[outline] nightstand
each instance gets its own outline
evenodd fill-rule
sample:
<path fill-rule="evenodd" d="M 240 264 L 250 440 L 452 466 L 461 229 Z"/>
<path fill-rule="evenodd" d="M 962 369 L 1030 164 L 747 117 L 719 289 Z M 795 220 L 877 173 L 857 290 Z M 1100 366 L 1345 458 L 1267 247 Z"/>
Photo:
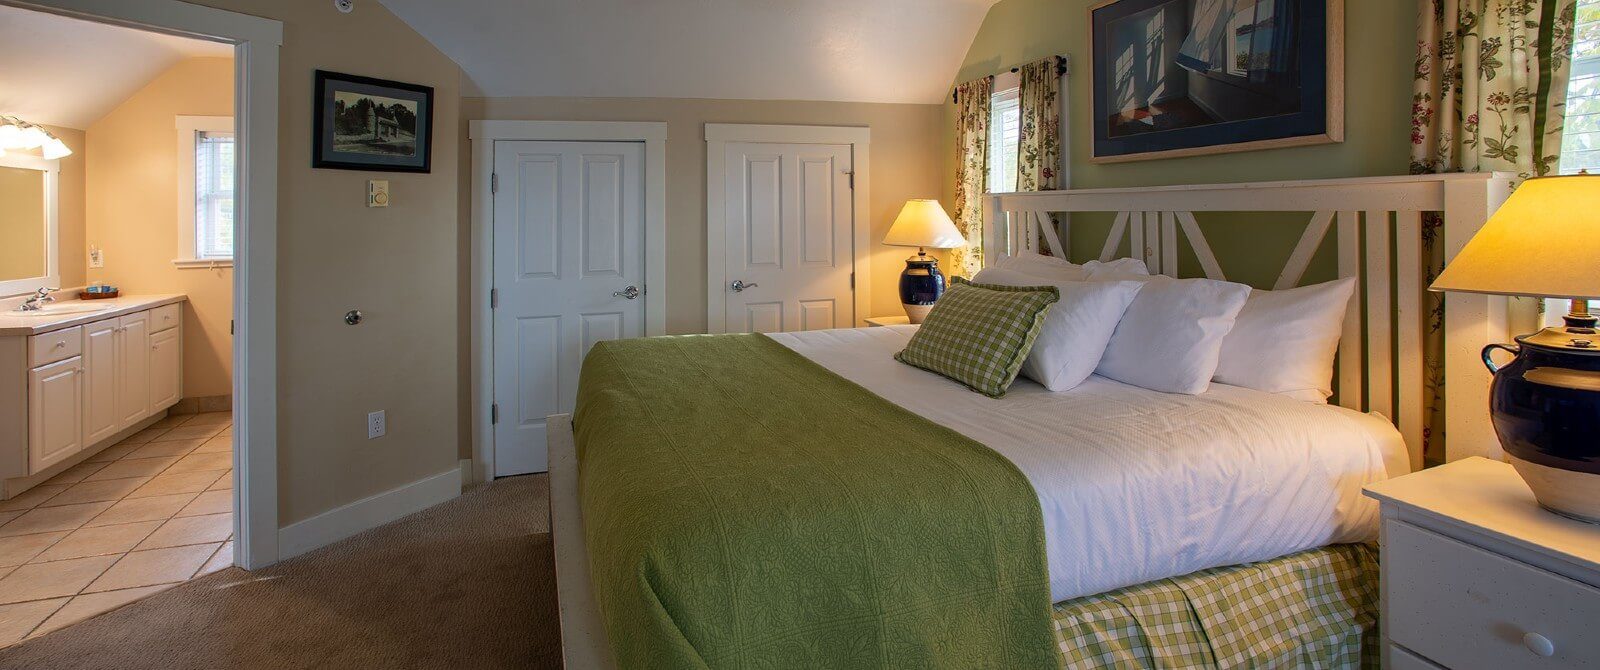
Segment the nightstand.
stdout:
<path fill-rule="evenodd" d="M 1600 621 L 1600 526 L 1569 519 L 1539 508 L 1530 490 L 1509 464 L 1475 457 L 1368 486 L 1365 494 L 1381 502 L 1381 592 L 1385 667 L 1396 670 L 1440 668 L 1593 668 L 1600 664 L 1600 636 L 1595 635 L 1595 622 Z"/>
<path fill-rule="evenodd" d="M 897 325 L 905 325 L 910 323 L 908 316 L 901 315 L 899 316 L 892 316 L 870 317 L 865 320 L 869 326 L 874 327 Z"/>

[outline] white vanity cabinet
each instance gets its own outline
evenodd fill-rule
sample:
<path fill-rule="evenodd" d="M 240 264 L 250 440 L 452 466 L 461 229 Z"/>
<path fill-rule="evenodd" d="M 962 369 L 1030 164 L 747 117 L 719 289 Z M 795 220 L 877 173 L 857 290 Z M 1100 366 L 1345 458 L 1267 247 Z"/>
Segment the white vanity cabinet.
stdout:
<path fill-rule="evenodd" d="M 170 303 L 147 309 L 113 309 L 116 315 L 34 335 L 0 336 L 0 358 L 9 357 L 13 364 L 0 360 L 0 415 L 25 418 L 24 425 L 8 431 L 0 428 L 0 478 L 28 477 L 101 448 L 182 399 L 182 332 L 180 304 Z M 18 370 L 21 384 L 11 386 L 12 369 Z"/>

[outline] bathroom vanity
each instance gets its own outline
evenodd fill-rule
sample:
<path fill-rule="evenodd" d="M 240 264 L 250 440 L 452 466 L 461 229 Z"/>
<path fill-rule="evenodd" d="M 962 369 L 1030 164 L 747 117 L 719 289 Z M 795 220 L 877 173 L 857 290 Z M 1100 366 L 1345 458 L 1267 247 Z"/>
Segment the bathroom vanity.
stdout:
<path fill-rule="evenodd" d="M 99 300 L 60 299 L 35 312 L 18 312 L 14 304 L 0 309 L 0 480 L 4 480 L 0 498 L 10 497 L 87 458 L 164 416 L 167 409 L 182 399 L 182 295 L 148 295 Z"/>

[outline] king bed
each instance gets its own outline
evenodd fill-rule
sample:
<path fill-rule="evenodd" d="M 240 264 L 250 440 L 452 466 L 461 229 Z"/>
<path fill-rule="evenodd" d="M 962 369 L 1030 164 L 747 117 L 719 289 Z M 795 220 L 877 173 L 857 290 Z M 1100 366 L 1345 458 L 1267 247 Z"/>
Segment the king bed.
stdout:
<path fill-rule="evenodd" d="M 598 344 L 585 360 L 576 413 L 550 418 L 551 509 L 566 667 L 1357 667 L 1377 662 L 1377 512 L 1361 487 L 1417 468 L 1421 454 L 1421 212 L 1442 212 L 1446 242 L 1471 236 L 1510 188 L 1506 175 L 1444 176 L 1014 194 L 988 197 L 987 264 L 1064 250 L 1047 215 L 1055 212 L 1118 211 L 1100 259 L 1110 262 L 1124 246 L 1157 275 L 1177 276 L 1180 232 L 1207 277 L 1225 279 L 1192 211 L 1314 211 L 1275 288 L 1294 288 L 1328 230 L 1337 230 L 1340 276 L 1355 279 L 1338 346 L 1337 405 L 1215 382 L 1199 394 L 1167 393 L 1095 376 L 1062 393 L 1021 377 L 998 399 L 895 359 L 917 331 L 917 326 L 633 340 Z M 1447 311 L 1450 352 L 1473 350 L 1494 337 L 1503 302 L 1464 296 Z M 1447 365 L 1453 381 L 1480 382 L 1470 366 Z"/>

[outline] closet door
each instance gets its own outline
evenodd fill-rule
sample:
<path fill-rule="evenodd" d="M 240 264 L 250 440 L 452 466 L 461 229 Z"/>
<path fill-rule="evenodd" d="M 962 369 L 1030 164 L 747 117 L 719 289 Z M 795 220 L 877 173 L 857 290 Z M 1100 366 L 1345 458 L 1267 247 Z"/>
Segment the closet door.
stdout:
<path fill-rule="evenodd" d="M 116 391 L 116 407 L 120 428 L 126 428 L 148 417 L 151 413 L 150 349 L 149 312 L 141 312 L 121 317 L 117 330 L 116 359 L 117 374 Z"/>
<path fill-rule="evenodd" d="M 84 439 L 86 444 L 95 444 L 119 431 L 123 424 L 116 405 L 117 387 L 116 383 L 117 371 L 116 345 L 119 320 L 110 319 L 85 326 L 85 341 L 83 359 L 85 389 L 84 394 Z"/>

